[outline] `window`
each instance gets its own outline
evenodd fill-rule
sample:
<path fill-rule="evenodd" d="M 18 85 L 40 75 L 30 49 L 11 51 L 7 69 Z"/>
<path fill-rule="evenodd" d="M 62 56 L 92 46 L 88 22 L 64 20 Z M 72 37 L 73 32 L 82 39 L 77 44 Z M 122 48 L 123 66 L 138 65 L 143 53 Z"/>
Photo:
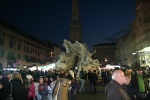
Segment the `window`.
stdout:
<path fill-rule="evenodd" d="M 29 47 L 27 47 L 27 53 L 29 53 Z"/>
<path fill-rule="evenodd" d="M 11 55 L 11 52 L 8 52 L 8 57 L 12 56 Z"/>
<path fill-rule="evenodd" d="M 24 52 L 26 52 L 26 46 L 24 46 Z"/>
<path fill-rule="evenodd" d="M 5 35 L 5 31 L 4 31 L 0 29 L 0 36 L 4 36 Z"/>
<path fill-rule="evenodd" d="M 24 60 L 28 60 L 29 56 L 25 55 L 24 56 Z"/>
<path fill-rule="evenodd" d="M 17 54 L 17 59 L 21 59 L 21 54 Z"/>
<path fill-rule="evenodd" d="M 18 50 L 21 50 L 21 44 L 18 44 Z"/>
<path fill-rule="evenodd" d="M 30 52 L 32 55 L 32 48 L 30 48 Z"/>
<path fill-rule="evenodd" d="M 13 48 L 13 42 L 11 41 L 9 41 L 10 48 Z"/>
<path fill-rule="evenodd" d="M 23 60 L 27 60 L 25 59 L 26 55 L 25 54 L 23 57 Z"/>
<path fill-rule="evenodd" d="M 14 41 L 12 40 L 14 40 L 14 35 L 10 34 L 10 40 Z"/>
<path fill-rule="evenodd" d="M 2 50 L 0 50 L 0 57 L 3 57 L 4 55 L 4 51 Z"/>
<path fill-rule="evenodd" d="M 4 38 L 0 37 L 0 45 L 3 45 L 4 43 Z"/>
<path fill-rule="evenodd" d="M 13 60 L 15 60 L 16 59 L 14 53 L 12 52 L 8 52 L 8 59 Z"/>
<path fill-rule="evenodd" d="M 37 50 L 35 50 L 36 56 L 37 54 Z"/>

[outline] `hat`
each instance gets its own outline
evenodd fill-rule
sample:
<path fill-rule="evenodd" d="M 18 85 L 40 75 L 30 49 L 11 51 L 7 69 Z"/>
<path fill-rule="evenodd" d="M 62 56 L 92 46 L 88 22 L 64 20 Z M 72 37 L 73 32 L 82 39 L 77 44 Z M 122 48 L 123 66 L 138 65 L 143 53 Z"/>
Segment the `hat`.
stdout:
<path fill-rule="evenodd" d="M 12 73 L 10 71 L 6 71 L 5 73 L 4 71 L 5 76 L 7 76 Z"/>
<path fill-rule="evenodd" d="M 135 71 L 138 71 L 143 70 L 139 67 L 135 69 L 137 70 Z"/>
<path fill-rule="evenodd" d="M 28 79 L 32 79 L 32 76 L 30 75 L 26 75 L 27 80 Z"/>

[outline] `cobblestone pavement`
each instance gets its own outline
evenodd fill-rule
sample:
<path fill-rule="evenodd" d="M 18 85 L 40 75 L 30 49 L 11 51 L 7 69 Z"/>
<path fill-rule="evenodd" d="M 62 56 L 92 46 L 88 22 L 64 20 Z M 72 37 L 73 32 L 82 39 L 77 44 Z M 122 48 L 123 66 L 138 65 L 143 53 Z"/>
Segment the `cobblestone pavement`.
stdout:
<path fill-rule="evenodd" d="M 98 83 L 97 87 L 96 85 L 97 93 L 96 94 L 92 94 L 89 92 L 90 88 L 89 84 L 86 85 L 86 92 L 82 93 L 79 93 L 77 90 L 77 94 L 75 96 L 75 100 L 107 100 L 106 97 L 105 92 L 105 88 L 106 86 L 99 83 Z"/>

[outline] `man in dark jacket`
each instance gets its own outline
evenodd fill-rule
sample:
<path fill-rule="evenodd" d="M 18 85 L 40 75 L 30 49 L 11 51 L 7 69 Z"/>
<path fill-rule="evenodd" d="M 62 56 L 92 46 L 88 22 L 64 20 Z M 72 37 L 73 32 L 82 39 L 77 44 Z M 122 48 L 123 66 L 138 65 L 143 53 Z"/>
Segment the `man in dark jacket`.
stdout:
<path fill-rule="evenodd" d="M 11 72 L 10 71 L 5 71 L 3 76 L 2 74 L 2 79 L 0 79 L 1 83 L 3 87 L 0 91 L 0 94 L 1 100 L 9 99 L 8 98 L 11 92 L 9 91 L 11 91 L 10 80 L 11 76 Z"/>
<path fill-rule="evenodd" d="M 125 79 L 123 71 L 119 70 L 115 70 L 117 71 L 114 71 L 112 75 L 112 79 L 107 85 L 105 91 L 106 96 L 107 94 L 107 100 L 131 100 L 129 96 L 126 92 L 122 87 L 121 84 L 122 86 L 125 82 Z"/>
<path fill-rule="evenodd" d="M 85 74 L 83 68 L 82 69 L 80 72 L 79 77 L 80 75 L 80 79 L 81 85 L 79 90 L 80 94 L 81 92 L 85 92 Z"/>
<path fill-rule="evenodd" d="M 4 86 L 6 83 L 6 78 L 3 74 L 1 70 L 0 73 L 0 98 L 3 100 L 4 98 Z"/>
<path fill-rule="evenodd" d="M 22 77 L 20 73 L 16 72 L 15 71 L 12 75 L 12 79 L 10 83 L 11 84 L 12 96 L 14 100 L 28 100 L 27 97 L 27 90 L 26 92 L 25 87 L 22 81 Z"/>
<path fill-rule="evenodd" d="M 96 92 L 96 87 L 95 86 L 97 85 L 98 77 L 96 73 L 96 70 L 94 70 L 91 75 L 90 79 L 90 83 L 91 91 L 93 94 L 96 94 L 97 90 Z"/>

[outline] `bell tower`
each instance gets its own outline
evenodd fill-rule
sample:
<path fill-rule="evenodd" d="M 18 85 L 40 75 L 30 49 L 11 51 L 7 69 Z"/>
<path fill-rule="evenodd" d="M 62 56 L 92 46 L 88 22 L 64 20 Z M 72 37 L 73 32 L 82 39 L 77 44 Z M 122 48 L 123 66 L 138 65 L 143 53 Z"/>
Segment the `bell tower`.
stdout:
<path fill-rule="evenodd" d="M 79 19 L 79 13 L 78 0 L 72 0 L 72 20 L 70 24 L 70 27 L 69 34 L 71 42 L 79 41 L 80 43 L 82 40 L 82 36 L 81 23 Z"/>

